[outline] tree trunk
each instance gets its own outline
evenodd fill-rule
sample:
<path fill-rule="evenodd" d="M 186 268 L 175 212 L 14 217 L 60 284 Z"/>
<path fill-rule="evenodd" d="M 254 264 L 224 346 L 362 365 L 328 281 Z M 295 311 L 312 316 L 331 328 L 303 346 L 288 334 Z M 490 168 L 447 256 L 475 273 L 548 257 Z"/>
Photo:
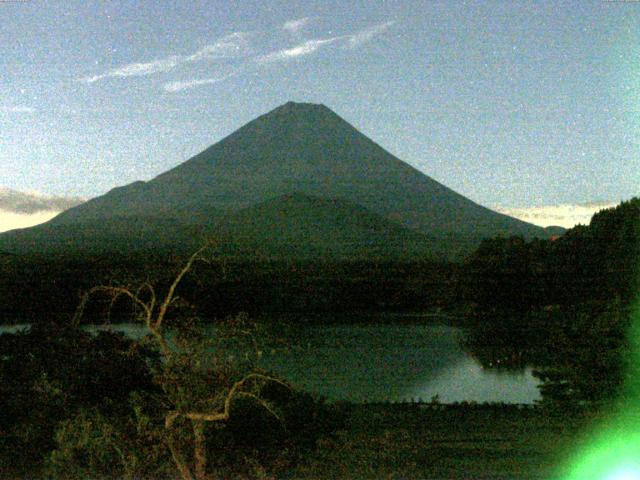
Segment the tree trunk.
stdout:
<path fill-rule="evenodd" d="M 190 470 L 174 443 L 172 438 L 168 438 L 168 445 L 173 459 L 177 469 L 180 472 L 181 480 L 194 480 Z M 171 436 L 171 433 L 168 434 Z"/>
<path fill-rule="evenodd" d="M 207 465 L 206 438 L 204 431 L 205 423 L 203 420 L 192 420 L 194 439 L 194 451 L 195 473 L 196 480 L 208 480 L 207 473 L 206 475 Z"/>

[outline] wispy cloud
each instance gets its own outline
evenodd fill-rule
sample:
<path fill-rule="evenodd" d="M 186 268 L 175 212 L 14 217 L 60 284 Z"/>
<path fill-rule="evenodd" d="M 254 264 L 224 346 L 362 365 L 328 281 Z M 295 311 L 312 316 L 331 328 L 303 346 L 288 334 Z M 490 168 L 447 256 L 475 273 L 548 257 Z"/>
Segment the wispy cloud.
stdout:
<path fill-rule="evenodd" d="M 256 57 L 256 62 L 261 64 L 286 61 L 299 57 L 309 55 L 328 45 L 339 42 L 347 45 L 351 48 L 355 48 L 368 42 L 378 35 L 383 33 L 389 29 L 394 23 L 393 21 L 386 22 L 377 24 L 351 34 L 332 37 L 324 39 L 313 39 L 307 40 L 293 47 L 279 50 L 263 55 Z M 296 28 L 302 28 L 307 19 L 303 19 L 286 22 L 283 27 L 292 31 Z"/>
<path fill-rule="evenodd" d="M 14 105 L 10 106 L 0 106 L 0 112 L 13 113 L 35 113 L 36 109 L 32 107 L 21 105 Z"/>
<path fill-rule="evenodd" d="M 237 57 L 247 55 L 249 51 L 248 38 L 248 34 L 243 32 L 235 32 L 221 38 L 214 43 L 203 47 L 192 54 L 187 56 L 173 55 L 168 57 L 147 62 L 133 63 L 109 70 L 101 74 L 97 75 L 78 78 L 77 81 L 91 84 L 107 78 L 123 78 L 141 76 L 145 76 L 172 71 L 181 64 L 186 64 L 225 58 Z"/>
<path fill-rule="evenodd" d="M 50 220 L 61 212 L 59 211 L 43 211 L 32 214 L 25 214 L 6 211 L 0 208 L 0 232 L 4 232 L 15 229 L 26 228 L 40 224 Z"/>
<path fill-rule="evenodd" d="M 213 78 L 199 79 L 195 79 L 184 81 L 177 81 L 165 83 L 163 86 L 163 88 L 166 92 L 173 93 L 205 85 L 213 84 L 218 83 L 224 80 L 230 76 L 224 76 L 226 77 Z"/>
<path fill-rule="evenodd" d="M 299 18 L 301 19 L 289 20 L 283 24 L 282 28 L 292 34 L 296 34 L 300 32 L 309 22 L 309 17 Z"/>
<path fill-rule="evenodd" d="M 20 192 L 5 188 L 0 188 L 0 232 L 6 231 L 19 228 L 25 228 L 46 222 L 61 212 L 78 204 L 85 200 L 78 197 L 57 197 L 49 196 L 33 192 L 34 193 Z"/>
<path fill-rule="evenodd" d="M 35 192 L 21 192 L 6 188 L 0 188 L 0 210 L 21 214 L 26 214 L 28 215 L 44 211 L 62 211 L 82 203 L 85 199 L 78 197 L 64 197 L 50 196 Z"/>
<path fill-rule="evenodd" d="M 348 36 L 348 43 L 350 47 L 354 48 L 366 43 L 370 41 L 378 35 L 383 33 L 389 29 L 395 22 L 393 21 L 388 21 L 386 22 L 377 24 L 359 31 L 353 34 Z"/>
<path fill-rule="evenodd" d="M 259 63 L 268 63 L 291 60 L 297 57 L 304 56 L 314 53 L 322 47 L 336 42 L 343 39 L 345 37 L 333 37 L 325 39 L 310 39 L 291 48 L 283 49 L 264 55 L 257 57 L 256 60 Z"/>
<path fill-rule="evenodd" d="M 235 32 L 221 38 L 214 43 L 203 47 L 191 55 L 184 58 L 184 63 L 225 58 L 240 57 L 247 55 L 250 51 L 249 38 L 249 34 L 245 32 Z"/>
<path fill-rule="evenodd" d="M 595 203 L 573 204 L 564 204 L 517 208 L 507 208 L 497 207 L 494 209 L 500 212 L 542 227 L 553 226 L 561 226 L 566 228 L 570 228 L 578 224 L 589 224 L 592 216 L 597 212 L 603 209 L 614 207 L 617 204 L 610 202 L 593 202 Z"/>
<path fill-rule="evenodd" d="M 151 75 L 156 73 L 172 71 L 181 61 L 181 57 L 177 56 L 172 56 L 164 59 L 160 59 L 142 63 L 134 63 L 122 66 L 108 71 L 102 74 L 98 75 L 80 78 L 78 81 L 89 83 L 93 83 L 106 78 L 121 78 Z"/>
<path fill-rule="evenodd" d="M 181 66 L 196 63 L 221 59 L 249 57 L 253 52 L 250 44 L 251 34 L 244 32 L 235 32 L 218 39 L 214 43 L 206 45 L 189 55 L 174 55 L 146 62 L 130 63 L 93 76 L 87 76 L 75 79 L 79 82 L 90 84 L 109 78 L 122 78 L 146 76 L 161 73 L 171 72 Z M 278 62 L 283 62 L 310 55 L 329 45 L 337 43 L 350 48 L 355 48 L 368 42 L 389 29 L 394 22 L 389 21 L 376 24 L 351 34 L 317 39 L 309 39 L 289 48 L 283 48 L 266 54 L 255 56 L 240 68 L 244 68 L 252 62 L 258 64 L 266 64 Z M 172 93 L 204 85 L 217 83 L 229 76 L 168 82 L 163 85 L 164 91 Z M 309 17 L 286 21 L 281 27 L 292 34 L 299 34 L 309 22 Z"/>

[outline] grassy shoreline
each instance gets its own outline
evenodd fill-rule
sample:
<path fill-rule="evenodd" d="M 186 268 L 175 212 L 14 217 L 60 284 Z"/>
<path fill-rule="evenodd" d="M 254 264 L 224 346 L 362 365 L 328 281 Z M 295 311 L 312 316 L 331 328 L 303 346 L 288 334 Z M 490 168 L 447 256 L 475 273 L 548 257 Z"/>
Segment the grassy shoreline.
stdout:
<path fill-rule="evenodd" d="M 477 404 L 387 403 L 381 404 L 341 403 L 334 405 L 343 419 L 342 427 L 327 437 L 321 437 L 311 451 L 304 454 L 295 465 L 271 476 L 268 471 L 263 472 L 269 479 L 326 480 L 420 479 L 425 480 L 465 479 L 482 480 L 547 480 L 562 478 L 562 468 L 576 447 L 580 445 L 581 433 L 600 417 L 597 413 L 580 410 L 562 410 L 537 406 L 533 407 L 505 404 Z M 0 468 L 2 478 L 48 478 L 39 471 L 7 471 Z"/>
<path fill-rule="evenodd" d="M 371 479 L 394 478 L 427 479 L 550 479 L 557 475 L 584 428 L 596 419 L 596 414 L 577 411 L 566 411 L 536 407 L 532 408 L 503 404 L 452 404 L 448 405 L 418 404 L 351 404 L 344 407 L 347 411 L 345 428 L 337 432 L 332 439 L 323 439 L 314 452 L 307 456 L 292 473 L 292 478 L 309 479 Z"/>

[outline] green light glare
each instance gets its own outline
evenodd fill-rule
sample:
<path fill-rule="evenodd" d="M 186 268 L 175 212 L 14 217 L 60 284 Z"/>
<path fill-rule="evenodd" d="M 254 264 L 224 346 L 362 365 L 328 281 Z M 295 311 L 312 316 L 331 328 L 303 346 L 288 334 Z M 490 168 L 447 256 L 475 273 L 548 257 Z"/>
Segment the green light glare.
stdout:
<path fill-rule="evenodd" d="M 586 443 L 586 447 L 578 446 L 576 455 L 565 468 L 568 473 L 559 477 L 563 480 L 640 480 L 640 315 L 640 311 L 637 304 L 634 311 L 629 332 L 629 338 L 632 356 L 628 365 L 625 401 L 605 420 L 595 426 L 589 435 L 582 439 Z"/>
<path fill-rule="evenodd" d="M 569 480 L 640 480 L 640 433 L 636 430 L 639 425 L 635 424 L 635 433 L 633 427 L 607 429 L 603 434 L 596 438 L 590 446 L 578 456 L 574 466 L 570 469 L 570 473 L 564 479 Z"/>
<path fill-rule="evenodd" d="M 613 472 L 604 479 L 606 480 L 636 480 L 640 479 L 640 469 L 636 466 L 632 466 L 630 467 L 623 467 Z"/>

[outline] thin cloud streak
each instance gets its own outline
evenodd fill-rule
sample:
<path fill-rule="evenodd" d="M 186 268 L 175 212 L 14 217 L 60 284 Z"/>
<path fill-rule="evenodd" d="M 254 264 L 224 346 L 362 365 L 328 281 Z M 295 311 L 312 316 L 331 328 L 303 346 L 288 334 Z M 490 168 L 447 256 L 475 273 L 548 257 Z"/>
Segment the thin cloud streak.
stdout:
<path fill-rule="evenodd" d="M 355 48 L 371 41 L 374 37 L 387 31 L 395 22 L 389 21 L 383 23 L 377 24 L 359 31 L 353 34 L 332 37 L 324 39 L 310 39 L 291 48 L 287 48 L 256 57 L 255 61 L 260 64 L 264 64 L 278 62 L 287 61 L 299 57 L 309 55 L 316 52 L 323 47 L 334 43 L 346 41 L 349 48 Z M 289 23 L 288 21 L 285 26 Z"/>
<path fill-rule="evenodd" d="M 103 79 L 120 77 L 121 78 L 152 75 L 152 74 L 171 71 L 181 62 L 180 56 L 172 56 L 164 59 L 154 60 L 150 62 L 129 64 L 115 69 L 110 70 L 103 74 L 78 79 L 78 81 L 91 84 Z"/>
<path fill-rule="evenodd" d="M 287 49 L 283 49 L 264 55 L 257 57 L 256 60 L 259 63 L 270 63 L 290 60 L 301 56 L 305 56 L 314 53 L 322 47 L 336 42 L 345 38 L 346 37 L 332 37 L 325 39 L 316 39 L 308 40 L 296 46 Z"/>
<path fill-rule="evenodd" d="M 388 21 L 383 23 L 377 24 L 367 28 L 348 36 L 349 38 L 348 43 L 351 48 L 354 48 L 369 42 L 376 36 L 385 32 L 396 22 L 392 21 Z"/>
<path fill-rule="evenodd" d="M 301 19 L 289 20 L 283 24 L 282 28 L 292 34 L 296 34 L 300 32 L 309 22 L 309 17 L 299 18 Z"/>
<path fill-rule="evenodd" d="M 248 55 L 250 52 L 248 42 L 248 34 L 244 32 L 235 32 L 219 39 L 214 43 L 203 47 L 192 54 L 187 56 L 174 55 L 161 59 L 154 60 L 149 62 L 133 63 L 119 67 L 98 75 L 79 78 L 75 81 L 91 84 L 107 78 L 124 78 L 141 76 L 145 76 L 172 71 L 180 65 L 218 59 L 240 57 Z"/>
<path fill-rule="evenodd" d="M 532 207 L 516 208 L 508 208 L 496 207 L 495 210 L 533 224 L 544 227 L 553 226 L 560 226 L 566 228 L 571 228 L 578 224 L 586 225 L 590 223 L 592 216 L 599 211 L 608 208 L 614 207 L 617 203 L 605 202 L 600 203 L 574 204 L 563 204 Z"/>
<path fill-rule="evenodd" d="M 248 40 L 249 34 L 245 32 L 235 32 L 223 37 L 214 43 L 203 47 L 191 55 L 184 58 L 184 63 L 196 62 L 226 58 L 230 58 L 246 56 L 250 53 L 250 48 Z"/>
<path fill-rule="evenodd" d="M 169 57 L 148 62 L 133 63 L 109 70 L 101 74 L 79 78 L 75 81 L 91 84 L 107 78 L 123 78 L 145 76 L 172 71 L 182 65 L 228 58 L 240 58 L 249 56 L 252 50 L 249 42 L 250 34 L 245 32 L 234 32 L 219 39 L 212 44 L 204 46 L 192 54 L 184 56 L 174 55 Z M 329 45 L 337 43 L 345 44 L 352 49 L 369 42 L 375 37 L 388 30 L 395 22 L 389 21 L 382 23 L 376 24 L 352 34 L 303 41 L 297 45 L 254 57 L 253 62 L 260 65 L 286 61 L 310 55 Z M 164 91 L 172 93 L 204 85 L 216 83 L 227 77 L 168 82 L 163 85 Z M 282 28 L 292 33 L 298 33 L 310 22 L 308 17 L 298 19 L 291 20 L 284 23 Z"/>
<path fill-rule="evenodd" d="M 224 77 L 216 78 L 200 79 L 196 79 L 185 81 L 179 81 L 164 83 L 163 88 L 166 92 L 173 93 L 205 85 L 213 84 L 218 83 L 224 80 L 230 76 L 226 76 Z"/>

